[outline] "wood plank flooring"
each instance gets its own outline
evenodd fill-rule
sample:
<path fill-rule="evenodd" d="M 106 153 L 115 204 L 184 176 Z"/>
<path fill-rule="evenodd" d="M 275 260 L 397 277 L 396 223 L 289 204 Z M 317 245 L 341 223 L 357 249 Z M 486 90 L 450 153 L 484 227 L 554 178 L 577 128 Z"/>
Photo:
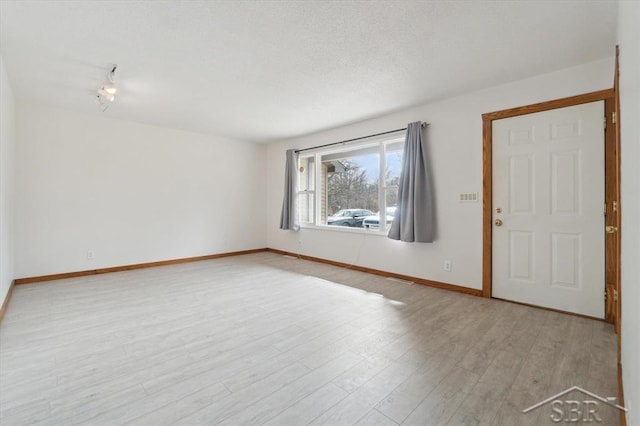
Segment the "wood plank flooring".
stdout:
<path fill-rule="evenodd" d="M 509 303 L 475 297 L 269 253 L 251 255 L 17 286 L 0 329 L 0 422 L 3 426 L 31 424 L 48 425 L 179 425 L 212 424 L 237 425 L 552 425 L 549 406 L 524 415 L 521 410 L 576 384 L 604 397 L 617 395 L 616 340 L 612 327 L 605 323 Z M 598 413 L 606 425 L 619 424 L 616 409 L 600 406 Z"/>

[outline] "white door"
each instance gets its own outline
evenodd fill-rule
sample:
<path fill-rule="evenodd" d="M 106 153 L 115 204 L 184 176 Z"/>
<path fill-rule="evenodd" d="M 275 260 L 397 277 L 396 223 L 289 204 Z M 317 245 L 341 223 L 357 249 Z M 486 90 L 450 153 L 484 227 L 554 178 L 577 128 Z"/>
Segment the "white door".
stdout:
<path fill-rule="evenodd" d="M 493 210 L 492 297 L 526 303 L 604 319 L 605 257 L 604 236 L 604 101 L 590 103 L 493 121 L 493 179 Z"/>

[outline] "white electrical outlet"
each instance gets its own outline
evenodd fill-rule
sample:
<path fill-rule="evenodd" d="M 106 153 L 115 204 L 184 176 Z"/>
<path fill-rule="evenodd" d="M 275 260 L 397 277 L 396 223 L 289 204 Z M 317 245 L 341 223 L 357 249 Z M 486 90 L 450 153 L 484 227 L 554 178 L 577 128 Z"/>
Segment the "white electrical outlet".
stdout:
<path fill-rule="evenodd" d="M 89 260 L 93 260 L 95 258 L 95 254 L 94 251 L 89 250 L 88 252 L 87 250 L 87 259 Z"/>
<path fill-rule="evenodd" d="M 445 260 L 443 264 L 443 269 L 446 271 L 450 272 L 452 268 L 452 262 L 449 260 Z"/>

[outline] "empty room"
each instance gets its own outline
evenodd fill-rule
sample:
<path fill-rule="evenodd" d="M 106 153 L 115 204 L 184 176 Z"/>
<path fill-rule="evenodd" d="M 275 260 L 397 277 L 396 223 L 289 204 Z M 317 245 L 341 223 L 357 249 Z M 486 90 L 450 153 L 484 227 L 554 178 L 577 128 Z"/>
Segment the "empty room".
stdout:
<path fill-rule="evenodd" d="M 0 0 L 0 425 L 511 425 L 595 424 L 640 426 L 640 0 L 452 0 L 356 1 Z"/>

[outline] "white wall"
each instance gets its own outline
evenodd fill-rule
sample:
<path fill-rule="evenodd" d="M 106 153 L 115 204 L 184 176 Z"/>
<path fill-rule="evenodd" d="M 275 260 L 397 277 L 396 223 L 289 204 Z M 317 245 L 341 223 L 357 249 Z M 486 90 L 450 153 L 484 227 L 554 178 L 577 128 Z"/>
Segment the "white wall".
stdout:
<path fill-rule="evenodd" d="M 477 289 L 481 289 L 482 229 L 482 203 L 464 204 L 458 202 L 459 192 L 482 192 L 482 125 L 481 114 L 494 111 L 613 87 L 613 59 L 609 58 L 580 66 L 520 81 L 417 107 L 397 113 L 309 136 L 270 144 L 268 152 L 268 190 L 267 239 L 269 247 L 303 254 Z M 304 229 L 297 233 L 278 230 L 280 211 L 283 189 L 285 150 L 289 148 L 304 148 L 403 127 L 409 122 L 419 120 L 430 122 L 426 135 L 432 161 L 437 208 L 437 240 L 432 244 L 413 244 L 398 242 L 379 236 L 342 233 L 328 230 Z M 443 260 L 452 260 L 452 272 L 445 272 L 442 267 Z"/>
<path fill-rule="evenodd" d="M 11 86 L 6 73 L 3 60 L 0 55 L 0 305 L 2 305 L 14 276 L 14 173 L 16 136 L 15 135 L 15 102 Z"/>
<path fill-rule="evenodd" d="M 628 425 L 640 424 L 640 318 L 640 215 L 640 25 L 640 1 L 621 1 L 619 7 L 618 34 L 618 43 L 620 47 L 621 147 L 621 193 L 622 216 L 622 284 L 621 288 L 622 300 L 622 356 L 623 380 L 625 396 L 625 405 L 628 409 Z"/>
<path fill-rule="evenodd" d="M 16 209 L 16 277 L 26 277 L 259 248 L 266 247 L 264 209 L 265 147 L 217 137 L 111 119 L 108 112 L 86 115 L 36 104 L 18 103 L 16 113 L 17 138 Z M 95 260 L 87 260 L 88 250 L 95 251 Z"/>

